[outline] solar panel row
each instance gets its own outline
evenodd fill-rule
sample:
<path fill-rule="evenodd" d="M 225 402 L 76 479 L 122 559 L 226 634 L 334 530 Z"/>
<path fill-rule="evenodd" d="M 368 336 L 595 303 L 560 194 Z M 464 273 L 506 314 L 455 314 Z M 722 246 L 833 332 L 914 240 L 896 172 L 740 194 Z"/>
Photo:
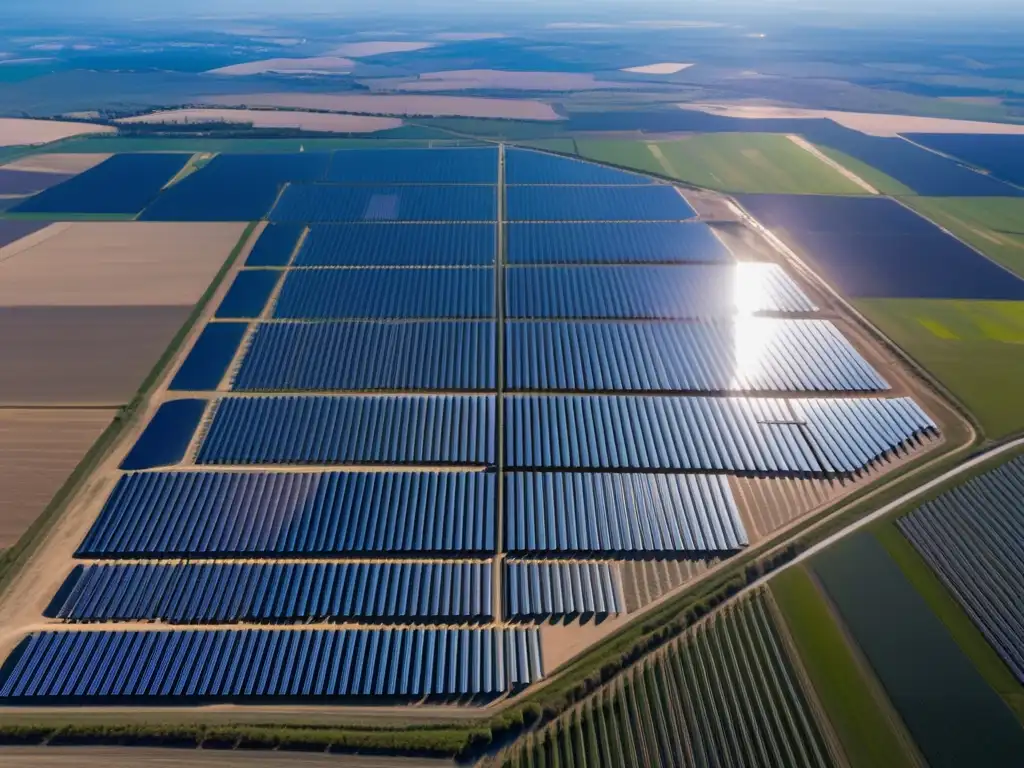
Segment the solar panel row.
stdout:
<path fill-rule="evenodd" d="M 494 222 L 497 217 L 497 195 L 495 186 L 422 185 L 418 186 L 345 186 L 334 184 L 291 184 L 285 189 L 270 215 L 271 222 L 361 222 L 365 221 L 448 222 Z"/>
<path fill-rule="evenodd" d="M 239 271 L 228 291 L 215 313 L 216 319 L 247 319 L 260 317 L 281 277 L 281 272 L 277 270 L 244 269 Z"/>
<path fill-rule="evenodd" d="M 197 456 L 198 464 L 493 464 L 495 444 L 495 398 L 483 396 L 394 396 L 293 396 L 232 398 L 220 400 Z"/>
<path fill-rule="evenodd" d="M 816 307 L 785 272 L 776 264 L 743 263 L 735 265 L 633 266 L 519 267 L 506 269 L 506 313 L 509 318 L 620 318 L 675 319 L 708 318 L 769 312 L 790 313 L 815 311 Z"/>
<path fill-rule="evenodd" d="M 421 270 L 368 268 L 337 270 L 292 270 L 287 273 L 274 310 L 274 317 L 287 319 L 490 318 L 494 316 L 495 278 L 493 269 L 480 268 Z"/>
<path fill-rule="evenodd" d="M 171 391 L 191 391 L 216 390 L 238 350 L 248 328 L 247 323 L 221 322 L 207 324 L 169 386 Z"/>
<path fill-rule="evenodd" d="M 611 185 L 607 186 L 510 186 L 506 188 L 506 219 L 513 222 L 581 221 L 682 221 L 696 217 L 696 213 L 675 187 L 664 185 L 634 186 Z"/>
<path fill-rule="evenodd" d="M 426 223 L 360 223 L 356 224 L 317 224 L 312 226 L 295 260 L 295 266 L 304 267 L 327 266 L 415 266 L 438 265 L 461 266 L 489 266 L 494 264 L 497 239 L 497 226 L 492 223 Z"/>
<path fill-rule="evenodd" d="M 272 622 L 345 620 L 350 618 L 402 620 L 476 620 L 493 618 L 491 564 L 475 563 L 207 563 L 100 565 L 78 566 L 62 587 L 63 600 L 51 612 L 58 618 L 73 622 L 151 620 L 178 623 Z"/>
<path fill-rule="evenodd" d="M 346 472 L 300 473 L 231 471 L 227 472 L 135 472 L 121 477 L 75 555 L 91 558 L 229 557 L 322 556 L 369 553 L 487 553 L 495 551 L 496 481 L 493 473 L 457 472 Z"/>
<path fill-rule="evenodd" d="M 613 574 L 612 566 L 606 563 L 594 563 L 508 562 L 505 573 L 505 600 L 506 614 L 511 618 L 544 618 L 555 616 L 620 614 L 626 612 L 617 577 Z"/>
<path fill-rule="evenodd" d="M 691 222 L 566 223 L 512 223 L 505 226 L 507 244 L 506 263 L 513 264 L 622 263 L 729 263 L 734 260 L 731 252 L 706 223 Z"/>
<path fill-rule="evenodd" d="M 524 149 L 509 147 L 505 149 L 505 183 L 511 185 L 648 185 L 656 182 L 649 177 L 571 158 Z"/>
<path fill-rule="evenodd" d="M 886 455 L 903 448 L 936 429 L 930 418 L 911 399 L 796 399 L 624 396 L 512 396 L 505 398 L 505 445 L 507 466 L 526 469 L 641 469 L 795 473 L 850 473 L 860 471 Z"/>
<path fill-rule="evenodd" d="M 536 630 L 453 630 L 385 629 L 381 630 L 202 630 L 87 632 L 78 631 L 44 632 L 31 635 L 0 687 L 0 699 L 42 703 L 75 702 L 94 704 L 129 700 L 184 701 L 248 700 L 268 698 L 319 699 L 354 696 L 409 697 L 499 694 L 543 677 L 540 647 Z"/>
<path fill-rule="evenodd" d="M 333 152 L 328 181 L 347 184 L 496 184 L 498 179 L 499 149 L 495 146 L 478 148 L 380 149 L 341 150 Z"/>
<path fill-rule="evenodd" d="M 257 240 L 245 262 L 245 267 L 271 267 L 278 266 L 282 267 L 288 264 L 302 234 L 305 229 L 304 225 L 296 223 L 285 223 L 283 224 L 268 224 Z"/>
<path fill-rule="evenodd" d="M 748 538 L 726 477 L 715 475 L 582 473 L 517 473 L 506 475 L 505 547 L 509 552 L 534 553 L 714 553 L 734 551 L 747 545 Z"/>
<path fill-rule="evenodd" d="M 495 324 L 491 322 L 349 323 L 273 323 L 259 325 L 233 384 L 233 389 L 243 391 L 492 390 L 495 386 Z"/>
<path fill-rule="evenodd" d="M 513 322 L 505 324 L 505 387 L 511 390 L 620 391 L 868 391 L 888 389 L 888 385 L 830 322 L 819 320 L 785 320 L 765 318 L 746 318 L 738 320 L 695 323 L 655 323 Z"/>

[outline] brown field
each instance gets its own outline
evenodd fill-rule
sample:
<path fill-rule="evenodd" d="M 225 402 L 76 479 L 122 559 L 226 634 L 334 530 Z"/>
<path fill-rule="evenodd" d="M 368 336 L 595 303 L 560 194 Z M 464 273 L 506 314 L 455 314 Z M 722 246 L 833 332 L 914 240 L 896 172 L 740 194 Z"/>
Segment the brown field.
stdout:
<path fill-rule="evenodd" d="M 631 67 L 620 70 L 626 72 L 639 74 L 666 75 L 675 74 L 688 68 L 694 65 L 691 63 L 664 62 L 646 65 Z"/>
<path fill-rule="evenodd" d="M 335 56 L 323 56 L 304 58 L 273 58 L 237 64 L 210 70 L 205 74 L 210 74 L 230 76 L 244 76 L 270 73 L 277 74 L 348 74 L 356 62 L 352 60 Z"/>
<path fill-rule="evenodd" d="M 1024 134 L 1024 125 L 973 121 L 942 118 L 807 109 L 737 102 L 733 103 L 678 103 L 680 108 L 737 118 L 759 119 L 768 118 L 828 118 L 848 128 L 870 135 L 891 137 L 903 133 L 1004 134 Z"/>
<path fill-rule="evenodd" d="M 280 93 L 228 95 L 197 98 L 198 102 L 228 107 L 277 107 L 297 109 L 316 109 L 340 112 L 394 115 L 453 116 L 551 121 L 563 119 L 549 104 L 534 100 L 523 100 L 477 97 L 414 95 L 347 95 Z"/>
<path fill-rule="evenodd" d="M 631 88 L 631 84 L 598 81 L 593 74 L 534 71 L 515 72 L 499 70 L 480 69 L 476 70 L 455 70 L 421 73 L 417 79 L 393 78 L 363 81 L 376 90 L 433 91 L 488 89 L 559 91 Z"/>
<path fill-rule="evenodd" d="M 0 307 L 0 405 L 101 405 L 124 404 L 131 400 L 139 386 L 191 312 L 191 306 L 125 307 L 60 307 Z"/>
<path fill-rule="evenodd" d="M 438 43 L 418 41 L 367 41 L 344 44 L 328 52 L 327 56 L 341 56 L 357 58 L 393 53 L 411 52 L 434 47 Z"/>
<path fill-rule="evenodd" d="M 13 118 L 0 118 L 0 146 L 11 146 L 43 144 L 78 135 L 92 133 L 115 133 L 114 127 L 94 125 L 83 123 Z"/>
<path fill-rule="evenodd" d="M 108 159 L 112 155 L 106 154 L 65 154 L 56 153 L 27 156 L 14 161 L 3 166 L 4 170 L 14 170 L 60 174 L 77 174 L 85 171 Z"/>
<path fill-rule="evenodd" d="M 0 504 L 0 549 L 11 546 L 44 509 L 93 443 L 110 423 L 115 412 L 111 410 L 28 410 L 0 409 Z"/>
<path fill-rule="evenodd" d="M 119 123 L 207 123 L 216 122 L 249 124 L 256 127 L 295 128 L 313 131 L 348 133 L 368 133 L 400 127 L 404 123 L 400 118 L 281 110 L 208 109 L 197 108 L 169 110 L 118 120 Z"/>
<path fill-rule="evenodd" d="M 0 306 L 138 306 L 195 305 L 238 241 L 246 225 L 242 223 L 217 223 L 84 222 L 51 226 L 0 251 Z"/>

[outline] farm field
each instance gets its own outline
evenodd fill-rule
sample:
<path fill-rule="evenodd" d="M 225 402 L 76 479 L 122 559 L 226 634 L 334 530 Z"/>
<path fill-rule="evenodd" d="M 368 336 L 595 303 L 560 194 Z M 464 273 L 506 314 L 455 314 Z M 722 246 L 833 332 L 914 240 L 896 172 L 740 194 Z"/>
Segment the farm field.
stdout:
<path fill-rule="evenodd" d="M 930 766 L 960 766 L 979 763 L 988 766 L 1015 766 L 1024 752 L 1024 730 L 1010 708 L 988 684 L 879 541 L 869 533 L 859 533 L 845 539 L 814 558 L 812 566 L 853 639 L 857 642 Z"/>
<path fill-rule="evenodd" d="M 115 410 L 97 409 L 60 410 L 0 408 L 0 486 L 4 489 L 0 502 L 0 549 L 5 549 L 15 544 L 47 505 L 66 480 L 86 452 L 115 417 Z"/>
<path fill-rule="evenodd" d="M 770 589 L 813 686 L 842 744 L 852 768 L 880 768 L 884 766 L 911 766 L 915 763 L 896 731 L 902 727 L 886 716 L 884 696 L 873 691 L 822 595 L 805 567 L 799 566 L 788 569 L 771 580 Z"/>
<path fill-rule="evenodd" d="M 115 131 L 113 127 L 94 125 L 85 123 L 11 118 L 0 118 L 0 147 L 14 147 L 46 144 L 77 135 L 99 133 L 111 133 Z"/>
<path fill-rule="evenodd" d="M 1018 397 L 1016 384 L 1024 374 L 1024 302 L 959 301 L 918 299 L 871 299 L 855 301 L 855 306 L 887 335 L 946 386 L 977 418 L 989 439 L 1000 439 L 1024 429 L 1024 402 Z"/>
<path fill-rule="evenodd" d="M 865 190 L 783 135 L 775 134 L 723 134 L 697 135 L 674 141 L 645 142 L 601 140 L 577 140 L 578 152 L 585 157 L 622 166 L 633 167 L 696 185 L 733 193 L 785 193 L 862 195 Z"/>
<path fill-rule="evenodd" d="M 902 199 L 905 203 L 946 229 L 995 261 L 1024 278 L 1024 198 L 935 198 L 909 197 Z"/>
<path fill-rule="evenodd" d="M 914 191 L 909 187 L 883 172 L 861 160 L 837 149 L 824 145 L 815 145 L 818 150 L 827 157 L 848 170 L 883 194 L 900 197 L 915 195 Z"/>
<path fill-rule="evenodd" d="M 670 765 L 698 767 L 718 758 L 734 765 L 832 766 L 841 763 L 831 750 L 827 727 L 819 721 L 788 650 L 767 592 L 763 590 L 716 615 L 653 656 L 608 683 L 567 714 L 505 751 L 499 764 L 504 768 L 545 765 L 630 766 Z"/>

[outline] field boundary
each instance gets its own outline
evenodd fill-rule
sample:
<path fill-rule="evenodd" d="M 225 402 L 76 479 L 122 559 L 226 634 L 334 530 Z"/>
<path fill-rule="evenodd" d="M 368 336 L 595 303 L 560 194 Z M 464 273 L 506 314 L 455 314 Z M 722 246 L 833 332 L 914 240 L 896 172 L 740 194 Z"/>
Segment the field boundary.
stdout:
<path fill-rule="evenodd" d="M 233 249 L 183 324 L 141 384 L 132 400 L 118 411 L 112 422 L 94 443 L 38 517 L 14 545 L 0 554 L 0 599 L 4 598 L 6 592 L 22 567 L 34 554 L 81 484 L 102 462 L 117 443 L 125 430 L 134 423 L 141 410 L 141 406 L 150 395 L 172 362 L 218 288 L 241 253 L 256 225 L 250 222 Z"/>

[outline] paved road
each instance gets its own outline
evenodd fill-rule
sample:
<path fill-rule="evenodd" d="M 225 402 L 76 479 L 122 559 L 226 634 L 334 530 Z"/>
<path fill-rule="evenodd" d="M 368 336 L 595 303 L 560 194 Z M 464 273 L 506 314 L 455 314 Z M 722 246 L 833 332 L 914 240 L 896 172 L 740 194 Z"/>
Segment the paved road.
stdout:
<path fill-rule="evenodd" d="M 264 752 L 116 747 L 38 747 L 0 747 L 0 765 L 6 768 L 124 768 L 139 766 L 150 766 L 154 768 L 275 768 L 279 766 L 286 768 L 442 768 L 454 765 L 448 761 L 408 758 L 335 755 L 287 752 Z"/>

